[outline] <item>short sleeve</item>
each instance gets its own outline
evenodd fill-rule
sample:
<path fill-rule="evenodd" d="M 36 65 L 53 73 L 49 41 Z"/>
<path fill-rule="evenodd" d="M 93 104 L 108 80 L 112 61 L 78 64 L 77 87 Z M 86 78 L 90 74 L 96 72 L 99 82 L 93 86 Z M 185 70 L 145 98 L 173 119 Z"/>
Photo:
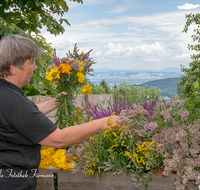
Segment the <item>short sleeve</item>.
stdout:
<path fill-rule="evenodd" d="M 42 113 L 34 103 L 27 99 L 20 102 L 16 108 L 15 107 L 13 118 L 13 127 L 22 135 L 26 138 L 28 139 L 35 145 L 37 144 L 57 129 L 57 126 Z"/>

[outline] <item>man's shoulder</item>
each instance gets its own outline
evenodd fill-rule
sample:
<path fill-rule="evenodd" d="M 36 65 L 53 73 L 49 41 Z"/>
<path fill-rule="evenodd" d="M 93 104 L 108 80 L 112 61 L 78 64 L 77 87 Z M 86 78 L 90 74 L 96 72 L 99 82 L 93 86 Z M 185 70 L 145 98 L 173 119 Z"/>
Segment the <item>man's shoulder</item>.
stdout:
<path fill-rule="evenodd" d="M 22 92 L 16 91 L 16 90 L 0 84 L 0 97 L 1 105 L 9 106 L 9 105 L 13 107 L 17 105 L 23 101 L 30 101 Z"/>

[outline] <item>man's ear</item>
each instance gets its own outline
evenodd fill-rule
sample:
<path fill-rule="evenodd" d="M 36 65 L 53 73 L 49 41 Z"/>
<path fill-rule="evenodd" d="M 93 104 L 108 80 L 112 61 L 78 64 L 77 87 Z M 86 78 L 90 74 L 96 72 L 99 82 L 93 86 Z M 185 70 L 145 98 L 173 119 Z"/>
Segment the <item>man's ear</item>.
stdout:
<path fill-rule="evenodd" d="M 17 75 L 18 73 L 18 67 L 17 67 L 13 65 L 10 66 L 10 71 L 13 75 Z"/>

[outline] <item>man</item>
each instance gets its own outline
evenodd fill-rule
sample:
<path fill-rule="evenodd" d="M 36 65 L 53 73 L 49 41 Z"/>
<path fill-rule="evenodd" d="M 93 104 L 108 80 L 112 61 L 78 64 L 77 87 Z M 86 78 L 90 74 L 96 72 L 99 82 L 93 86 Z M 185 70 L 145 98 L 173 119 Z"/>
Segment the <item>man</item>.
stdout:
<path fill-rule="evenodd" d="M 28 38 L 17 35 L 10 35 L 0 40 L 0 122 L 0 180 L 1 190 L 35 190 L 37 180 L 34 174 L 38 169 L 40 161 L 40 149 L 41 145 L 51 147 L 60 148 L 69 146 L 83 141 L 102 130 L 108 129 L 107 120 L 109 118 L 104 118 L 83 124 L 65 128 L 61 130 L 44 115 L 56 108 L 56 99 L 53 98 L 37 105 L 30 101 L 24 96 L 24 92 L 20 87 L 28 83 L 32 77 L 33 71 L 37 68 L 35 64 L 35 60 L 40 52 L 40 50 L 35 43 L 35 42 Z M 114 115 L 111 119 L 112 124 L 117 123 L 116 129 L 121 127 L 122 124 L 120 118 Z"/>

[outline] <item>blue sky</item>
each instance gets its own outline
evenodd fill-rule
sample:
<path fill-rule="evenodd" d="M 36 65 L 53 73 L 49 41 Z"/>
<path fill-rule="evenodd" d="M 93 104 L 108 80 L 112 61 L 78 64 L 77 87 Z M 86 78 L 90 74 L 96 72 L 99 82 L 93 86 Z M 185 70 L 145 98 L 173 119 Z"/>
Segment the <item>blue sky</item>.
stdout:
<path fill-rule="evenodd" d="M 76 43 L 80 51 L 86 52 L 92 49 L 91 56 L 97 62 L 92 68 L 129 69 L 150 69 L 157 70 L 170 67 L 180 68 L 180 64 L 187 67 L 191 60 L 190 56 L 193 52 L 188 50 L 187 45 L 189 44 L 193 44 L 191 37 L 194 26 L 191 27 L 187 34 L 182 32 L 186 21 L 185 14 L 194 13 L 200 13 L 200 4 L 199 0 L 166 0 L 162 1 L 154 0 L 83 0 L 83 4 L 67 0 L 69 11 L 63 16 L 70 22 L 71 26 L 65 25 L 65 33 L 55 37 L 55 36 L 43 31 L 43 35 L 47 40 L 57 51 L 57 56 L 61 58 L 66 56 L 66 52 L 72 51 L 75 43 Z"/>

